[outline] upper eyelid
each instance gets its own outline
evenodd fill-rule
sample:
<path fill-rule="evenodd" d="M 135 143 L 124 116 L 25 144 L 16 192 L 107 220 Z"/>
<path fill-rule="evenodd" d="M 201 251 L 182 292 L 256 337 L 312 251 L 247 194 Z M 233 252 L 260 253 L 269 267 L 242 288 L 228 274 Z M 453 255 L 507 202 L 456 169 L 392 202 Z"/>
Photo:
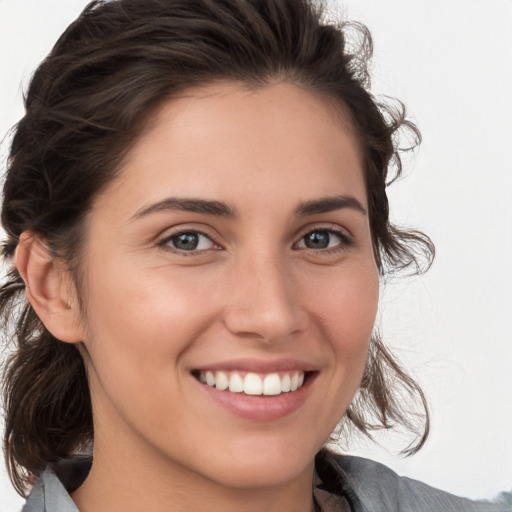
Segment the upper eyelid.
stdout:
<path fill-rule="evenodd" d="M 156 237 L 157 245 L 163 245 L 173 237 L 185 233 L 193 232 L 207 237 L 216 245 L 224 249 L 225 244 L 219 242 L 219 238 L 223 238 L 216 232 L 212 234 L 209 229 L 204 229 L 192 225 L 188 226 L 177 226 L 165 229 Z M 296 230 L 291 239 L 293 246 L 297 243 L 305 236 L 309 233 L 316 231 L 330 231 L 347 238 L 353 241 L 355 238 L 348 228 L 335 223 L 320 223 L 312 223 L 297 230 Z"/>
<path fill-rule="evenodd" d="M 219 236 L 210 232 L 211 230 L 193 226 L 183 226 L 179 225 L 174 227 L 168 227 L 160 232 L 155 238 L 160 241 L 165 240 L 184 233 L 197 233 L 205 236 L 209 238 L 216 243 Z"/>
<path fill-rule="evenodd" d="M 156 242 L 157 246 L 164 247 L 170 242 L 172 238 L 181 234 L 192 233 L 196 233 L 203 236 L 207 237 L 216 247 L 208 249 L 196 249 L 187 251 L 178 249 L 178 248 L 169 247 L 169 250 L 185 254 L 186 252 L 190 255 L 196 253 L 205 253 L 212 250 L 218 250 L 218 247 L 224 248 L 216 239 L 216 238 L 200 229 L 196 228 L 185 228 L 181 229 L 177 228 L 175 230 L 169 231 L 167 230 L 163 232 L 163 234 L 157 237 Z"/>
<path fill-rule="evenodd" d="M 339 237 L 341 242 L 340 245 L 351 245 L 355 242 L 352 236 L 347 234 L 340 229 L 330 228 L 313 228 L 303 233 L 297 240 L 294 244 L 295 245 L 299 244 L 307 235 L 316 232 L 325 232 L 332 233 Z M 329 250 L 327 249 L 321 249 L 324 250 Z"/>
<path fill-rule="evenodd" d="M 351 231 L 349 229 L 338 224 L 330 223 L 323 223 L 314 223 L 307 226 L 303 227 L 296 232 L 295 237 L 298 240 L 303 237 L 309 233 L 316 231 L 330 231 L 334 232 L 351 239 L 355 238 Z"/>

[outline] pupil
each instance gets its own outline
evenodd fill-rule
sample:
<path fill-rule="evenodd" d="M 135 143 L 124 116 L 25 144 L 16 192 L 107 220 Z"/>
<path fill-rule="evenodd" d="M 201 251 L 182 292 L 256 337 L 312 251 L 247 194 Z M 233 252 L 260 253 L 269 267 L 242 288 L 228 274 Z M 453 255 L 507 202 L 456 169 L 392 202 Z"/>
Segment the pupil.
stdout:
<path fill-rule="evenodd" d="M 317 232 L 313 232 L 307 235 L 305 240 L 305 244 L 308 248 L 319 249 L 328 248 L 330 239 L 328 232 L 318 231 Z"/>
<path fill-rule="evenodd" d="M 199 238 L 197 234 L 193 233 L 184 233 L 175 237 L 174 244 L 177 249 L 188 250 L 193 250 L 197 248 L 199 242 Z"/>

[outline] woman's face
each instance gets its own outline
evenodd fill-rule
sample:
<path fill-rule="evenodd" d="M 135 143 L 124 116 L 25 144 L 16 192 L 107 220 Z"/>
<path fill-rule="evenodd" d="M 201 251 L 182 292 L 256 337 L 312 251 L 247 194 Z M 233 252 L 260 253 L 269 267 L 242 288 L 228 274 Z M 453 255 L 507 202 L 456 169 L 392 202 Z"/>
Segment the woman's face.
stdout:
<path fill-rule="evenodd" d="M 311 471 L 313 459 L 341 418 L 360 384 L 378 303 L 378 274 L 373 254 L 360 150 L 352 131 L 329 103 L 296 86 L 284 83 L 251 90 L 225 83 L 193 91 L 162 106 L 151 127 L 132 149 L 118 178 L 97 199 L 88 217 L 84 256 L 86 320 L 82 326 L 95 419 L 95 460 L 114 460 L 121 469 L 123 460 L 160 472 L 175 470 L 227 486 L 245 488 L 285 483 Z"/>

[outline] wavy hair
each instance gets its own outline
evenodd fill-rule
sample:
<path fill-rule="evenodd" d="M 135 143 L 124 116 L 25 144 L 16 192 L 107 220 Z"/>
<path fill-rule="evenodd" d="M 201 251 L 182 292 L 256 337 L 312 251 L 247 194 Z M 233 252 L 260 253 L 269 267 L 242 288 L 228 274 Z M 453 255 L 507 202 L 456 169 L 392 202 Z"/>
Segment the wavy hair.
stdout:
<path fill-rule="evenodd" d="M 1 220 L 7 236 L 3 246 L 3 258 L 10 264 L 21 234 L 27 229 L 44 239 L 55 258 L 62 258 L 71 270 L 79 290 L 84 218 L 96 196 L 118 175 L 125 155 L 147 125 L 156 109 L 165 101 L 191 87 L 228 80 L 259 88 L 277 80 L 291 82 L 331 100 L 349 119 L 362 147 L 371 232 L 376 260 L 383 278 L 398 272 L 419 273 L 428 268 L 434 255 L 431 240 L 418 231 L 401 229 L 390 222 L 386 185 L 401 175 L 400 135 L 406 132 L 413 148 L 421 138 L 400 102 L 380 101 L 371 95 L 368 66 L 372 53 L 372 40 L 366 28 L 358 24 L 328 22 L 319 3 L 302 0 L 94 0 L 66 30 L 33 75 L 25 97 L 25 114 L 15 128 L 7 164 Z M 12 266 L 0 291 L 0 315 L 4 323 L 4 336 L 12 352 L 5 365 L 3 387 L 5 402 L 5 446 L 8 468 L 14 485 L 21 494 L 44 468 L 85 449 L 93 440 L 92 410 L 84 362 L 76 346 L 61 342 L 49 333 L 26 299 L 23 280 Z M 410 454 L 422 447 L 428 433 L 428 410 L 423 392 L 376 335 L 371 343 L 366 370 L 359 390 L 340 425 L 343 430 L 352 426 L 369 436 L 375 430 L 401 425 L 417 434 L 416 441 L 404 450 Z M 411 419 L 409 401 L 420 404 L 420 420 Z"/>

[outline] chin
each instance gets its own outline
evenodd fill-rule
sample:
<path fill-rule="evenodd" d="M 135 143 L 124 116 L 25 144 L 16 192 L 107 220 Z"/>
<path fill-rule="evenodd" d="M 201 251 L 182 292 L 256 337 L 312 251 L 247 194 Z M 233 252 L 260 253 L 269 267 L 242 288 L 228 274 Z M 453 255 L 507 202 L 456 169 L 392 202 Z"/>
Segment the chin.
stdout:
<path fill-rule="evenodd" d="M 268 463 L 264 466 L 256 466 L 252 464 L 245 464 L 241 468 L 239 464 L 232 464 L 226 471 L 216 475 L 215 480 L 221 487 L 242 490 L 253 490 L 258 489 L 284 486 L 297 479 L 297 477 L 307 469 L 309 465 L 304 468 L 290 467 L 288 465 L 276 464 L 271 467 Z"/>
<path fill-rule="evenodd" d="M 318 450 L 312 450 L 307 453 L 290 445 L 288 450 L 281 446 L 276 449 L 270 444 L 267 448 L 252 450 L 241 450 L 234 456 L 217 461 L 212 471 L 212 479 L 227 488 L 250 490 L 248 489 L 264 488 L 285 485 L 295 480 L 305 473 L 312 474 L 315 456 Z"/>

